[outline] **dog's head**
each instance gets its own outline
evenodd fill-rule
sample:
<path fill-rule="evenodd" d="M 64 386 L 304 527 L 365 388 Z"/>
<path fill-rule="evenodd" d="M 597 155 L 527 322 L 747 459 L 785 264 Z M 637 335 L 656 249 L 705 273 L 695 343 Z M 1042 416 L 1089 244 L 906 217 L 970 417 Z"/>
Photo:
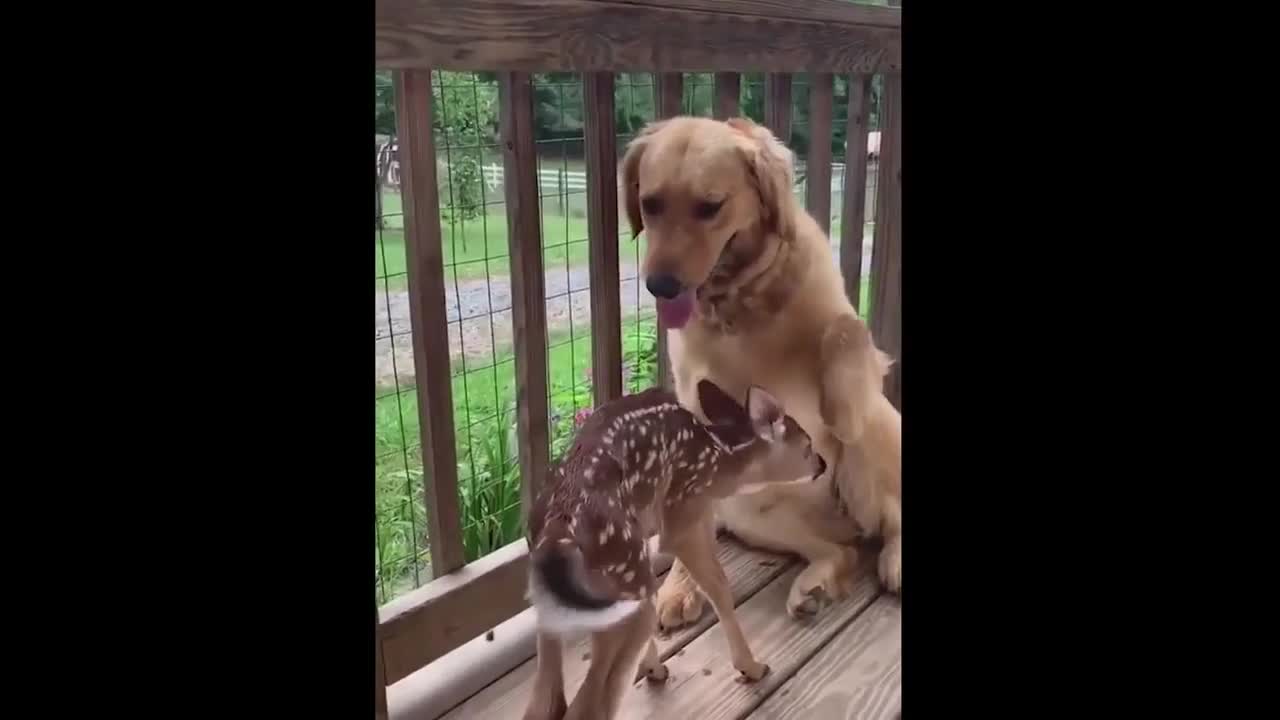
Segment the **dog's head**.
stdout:
<path fill-rule="evenodd" d="M 734 234 L 767 232 L 787 237 L 793 234 L 795 202 L 791 194 L 794 174 L 792 153 L 769 130 L 744 118 L 723 122 L 702 118 L 680 117 L 651 123 L 630 143 L 621 166 L 622 190 L 633 236 L 645 230 L 648 246 L 642 269 L 649 291 L 657 298 L 659 311 L 667 327 L 681 328 L 691 316 L 695 290 L 705 282 Z"/>

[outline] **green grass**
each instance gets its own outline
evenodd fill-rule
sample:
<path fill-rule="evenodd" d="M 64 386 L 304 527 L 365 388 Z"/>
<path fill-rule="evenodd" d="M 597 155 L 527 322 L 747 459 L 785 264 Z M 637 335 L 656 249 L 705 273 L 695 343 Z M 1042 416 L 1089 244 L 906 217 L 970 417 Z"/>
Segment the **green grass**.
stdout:
<path fill-rule="evenodd" d="M 470 561 L 521 537 L 518 461 L 515 446 L 515 381 L 513 355 L 509 350 L 499 355 L 494 365 L 457 373 L 452 380 L 459 491 L 464 547 Z M 413 388 L 402 388 L 399 393 L 382 389 L 375 401 L 375 455 L 377 562 L 380 569 L 379 598 L 382 603 L 431 579 L 428 551 L 416 394 Z M 575 332 L 571 343 L 567 332 L 550 336 L 548 358 L 552 453 L 557 456 L 572 438 L 575 410 L 591 406 L 591 334 Z M 654 350 L 656 335 L 652 320 L 626 319 L 623 328 L 624 363 L 635 373 L 627 392 L 652 385 L 656 374 Z"/>

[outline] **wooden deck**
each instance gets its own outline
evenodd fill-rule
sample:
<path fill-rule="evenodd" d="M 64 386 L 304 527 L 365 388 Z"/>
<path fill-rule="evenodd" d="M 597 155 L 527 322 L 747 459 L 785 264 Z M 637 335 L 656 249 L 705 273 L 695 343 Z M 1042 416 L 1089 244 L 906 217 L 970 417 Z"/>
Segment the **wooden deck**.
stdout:
<path fill-rule="evenodd" d="M 659 640 L 660 651 L 671 675 L 665 683 L 638 682 L 623 703 L 619 719 L 704 720 L 734 720 L 743 718 L 886 719 L 900 717 L 901 611 L 898 599 L 881 591 L 869 561 L 863 566 L 854 595 L 821 611 L 814 619 L 803 622 L 790 619 L 784 608 L 791 582 L 803 566 L 794 559 L 749 549 L 729 538 L 720 541 L 720 559 L 731 580 L 738 616 L 757 657 L 771 666 L 771 673 L 755 685 L 740 684 L 729 659 L 725 640 L 709 605 L 698 623 Z M 537 659 L 529 659 L 444 715 L 446 719 L 519 720 L 525 708 Z M 565 652 L 566 692 L 571 699 L 585 675 L 589 662 L 589 641 L 585 638 Z"/>

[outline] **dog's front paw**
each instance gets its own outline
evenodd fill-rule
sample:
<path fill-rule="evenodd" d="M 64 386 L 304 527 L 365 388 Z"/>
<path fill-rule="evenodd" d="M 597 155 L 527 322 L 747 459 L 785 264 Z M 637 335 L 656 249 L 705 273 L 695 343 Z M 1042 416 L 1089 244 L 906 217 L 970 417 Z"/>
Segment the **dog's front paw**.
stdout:
<path fill-rule="evenodd" d="M 843 599 L 852 593 L 856 578 L 857 556 L 855 549 L 845 547 L 840 554 L 811 564 L 796 578 L 791 587 L 787 602 L 787 613 L 797 619 L 817 613 L 825 604 Z"/>
<path fill-rule="evenodd" d="M 751 683 L 759 681 L 771 671 L 770 667 L 766 664 L 753 660 L 741 663 L 735 663 L 735 667 L 740 673 L 738 680 L 740 682 Z"/>
<path fill-rule="evenodd" d="M 672 578 L 663 584 L 656 595 L 655 602 L 658 615 L 660 632 L 667 632 L 697 621 L 703 613 L 704 601 L 693 580 L 686 578 Z"/>
<path fill-rule="evenodd" d="M 887 590 L 894 593 L 901 593 L 901 541 L 896 539 L 886 543 L 879 556 L 878 569 L 879 578 Z"/>

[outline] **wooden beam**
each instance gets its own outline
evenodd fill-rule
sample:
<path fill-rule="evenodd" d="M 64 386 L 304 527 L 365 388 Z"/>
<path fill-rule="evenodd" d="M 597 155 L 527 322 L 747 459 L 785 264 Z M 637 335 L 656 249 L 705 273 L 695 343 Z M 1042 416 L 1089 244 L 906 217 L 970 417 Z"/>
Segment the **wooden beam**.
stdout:
<path fill-rule="evenodd" d="M 848 78 L 848 112 L 846 136 L 845 171 L 840 246 L 840 263 L 847 296 L 861 315 L 860 298 L 867 183 L 867 142 L 870 111 L 872 78 L 868 75 L 855 75 Z"/>
<path fill-rule="evenodd" d="M 451 574 L 441 577 L 384 605 L 380 610 L 380 628 L 387 684 L 392 684 L 529 607 L 524 595 L 527 584 L 528 565 L 527 542 L 521 539 L 480 558 Z"/>
<path fill-rule="evenodd" d="M 723 120 L 736 117 L 741 113 L 739 107 L 740 95 L 740 74 L 735 72 L 717 72 L 714 79 L 715 89 L 714 118 Z"/>
<path fill-rule="evenodd" d="M 765 14 L 771 7 L 756 5 L 753 13 L 729 12 L 724 3 L 626 2 L 619 0 L 375 0 L 375 57 L 379 68 L 435 67 L 460 70 L 616 72 L 680 71 L 883 72 L 898 70 L 901 60 L 901 32 L 893 23 L 876 24 L 891 15 L 850 4 L 842 9 L 827 3 L 824 12 L 838 14 L 839 20 L 804 11 L 805 3 L 792 3 L 791 17 Z"/>
<path fill-rule="evenodd" d="M 375 720 L 388 720 L 389 716 L 387 702 L 387 686 L 383 654 L 383 647 L 379 623 L 379 619 L 375 601 L 374 635 L 375 665 Z"/>
<path fill-rule="evenodd" d="M 504 187 L 508 224 L 508 238 L 511 273 L 512 315 L 516 379 L 518 452 L 521 474 L 522 508 L 528 508 L 549 467 L 549 451 L 545 289 L 536 152 L 534 138 L 533 93 L 529 74 L 518 73 L 499 73 L 499 119 L 504 167 Z"/>
<path fill-rule="evenodd" d="M 876 215 L 871 275 L 872 309 L 870 327 L 877 346 L 896 360 L 885 382 L 885 391 L 890 400 L 901 410 L 901 365 L 902 343 L 901 318 L 901 221 L 901 134 L 902 122 L 901 103 L 902 83 L 900 75 L 889 75 L 884 78 L 880 109 L 881 135 Z"/>
<path fill-rule="evenodd" d="M 668 118 L 683 115 L 683 73 L 655 73 L 655 105 L 657 118 Z M 667 330 L 659 316 L 656 320 L 657 340 L 657 366 L 659 385 L 671 390 L 674 386 L 667 346 Z"/>
<path fill-rule="evenodd" d="M 830 227 L 832 140 L 833 76 L 829 73 L 814 73 L 810 79 L 810 90 L 809 146 L 806 167 L 806 207 L 825 232 L 829 233 Z"/>
<path fill-rule="evenodd" d="M 424 488 L 433 575 L 441 576 L 465 565 L 457 487 L 457 467 L 448 343 L 443 341 L 448 335 L 435 151 L 432 124 L 432 92 L 430 70 L 408 70 L 395 73 L 395 83 L 409 298 L 423 466 L 425 471 Z"/>
<path fill-rule="evenodd" d="M 586 158 L 590 293 L 592 337 L 592 373 L 595 407 L 623 396 L 622 376 L 621 313 L 619 290 L 619 247 L 616 138 L 614 101 L 615 76 L 611 73 L 586 73 L 583 78 L 584 102 L 584 146 Z"/>
<path fill-rule="evenodd" d="M 790 142 L 792 118 L 792 78 L 790 74 L 784 73 L 767 73 L 765 79 L 765 99 L 764 116 L 765 124 L 784 145 Z"/>
<path fill-rule="evenodd" d="M 847 0 L 806 0 L 799 2 L 792 0 L 616 0 L 621 3 L 682 11 L 691 10 L 704 10 L 719 13 L 762 17 L 774 20 L 799 20 L 897 28 L 901 27 L 901 12 L 886 7 L 851 3 Z"/>

